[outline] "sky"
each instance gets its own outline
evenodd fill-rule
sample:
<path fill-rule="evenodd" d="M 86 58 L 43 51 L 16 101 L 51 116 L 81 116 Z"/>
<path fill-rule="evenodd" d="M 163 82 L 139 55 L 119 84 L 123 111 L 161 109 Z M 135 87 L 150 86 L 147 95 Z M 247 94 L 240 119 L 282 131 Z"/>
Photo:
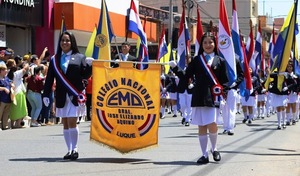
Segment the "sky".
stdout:
<path fill-rule="evenodd" d="M 259 15 L 265 15 L 267 14 L 276 18 L 286 17 L 290 9 L 293 4 L 294 0 L 258 0 L 258 11 Z"/>
<path fill-rule="evenodd" d="M 261 15 L 266 15 L 271 16 L 275 18 L 286 18 L 294 2 L 294 0 L 258 0 L 258 14 Z M 298 0 L 297 16 L 298 22 L 300 18 L 299 3 L 300 3 Z M 300 46 L 299 44 L 300 38 L 300 34 L 298 34 L 297 37 L 298 46 L 298 50 L 300 50 Z M 273 24 L 267 24 L 271 26 Z"/>

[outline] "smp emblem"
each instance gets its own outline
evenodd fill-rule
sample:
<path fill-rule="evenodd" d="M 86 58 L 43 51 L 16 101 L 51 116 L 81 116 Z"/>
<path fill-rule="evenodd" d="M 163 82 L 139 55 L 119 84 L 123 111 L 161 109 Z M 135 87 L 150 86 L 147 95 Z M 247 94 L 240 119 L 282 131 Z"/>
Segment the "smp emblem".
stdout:
<path fill-rule="evenodd" d="M 135 92 L 129 89 L 123 88 L 121 88 L 114 91 L 110 94 L 108 96 L 107 101 L 106 103 L 107 107 L 114 108 L 139 108 L 144 109 L 146 108 L 144 102 L 143 102 L 141 97 Z"/>
<path fill-rule="evenodd" d="M 95 45 L 100 48 L 102 48 L 106 46 L 108 42 L 108 40 L 106 36 L 102 34 L 98 34 L 95 39 Z"/>
<path fill-rule="evenodd" d="M 226 35 L 223 35 L 219 36 L 218 40 L 218 44 L 219 48 L 224 49 L 228 48 L 231 44 L 230 38 Z"/>

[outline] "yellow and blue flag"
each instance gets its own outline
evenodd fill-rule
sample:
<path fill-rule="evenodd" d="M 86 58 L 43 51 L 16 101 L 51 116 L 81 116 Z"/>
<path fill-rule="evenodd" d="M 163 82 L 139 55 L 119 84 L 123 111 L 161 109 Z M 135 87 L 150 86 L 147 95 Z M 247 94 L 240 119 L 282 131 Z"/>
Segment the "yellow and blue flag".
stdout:
<path fill-rule="evenodd" d="M 110 19 L 108 11 L 105 0 L 102 0 L 101 11 L 99 22 L 97 30 L 96 36 L 94 39 L 94 44 L 93 53 L 92 57 L 95 59 L 104 60 L 111 60 L 111 46 L 110 44 L 112 39 L 115 35 L 113 33 Z"/>
<path fill-rule="evenodd" d="M 97 28 L 96 25 L 91 36 L 85 52 L 85 56 L 88 57 L 92 57 L 93 55 L 94 43 L 97 32 Z"/>
<path fill-rule="evenodd" d="M 272 70 L 273 72 L 276 68 L 280 74 L 280 72 L 285 72 L 290 56 L 291 51 L 294 39 L 296 26 L 296 19 L 297 13 L 296 15 L 297 9 L 298 1 L 296 0 L 291 8 L 289 13 L 281 29 L 274 48 L 274 52 L 273 54 L 275 57 L 275 62 L 273 67 Z M 282 88 L 282 84 L 284 80 L 284 75 L 278 75 L 278 83 L 277 87 L 281 92 Z"/>

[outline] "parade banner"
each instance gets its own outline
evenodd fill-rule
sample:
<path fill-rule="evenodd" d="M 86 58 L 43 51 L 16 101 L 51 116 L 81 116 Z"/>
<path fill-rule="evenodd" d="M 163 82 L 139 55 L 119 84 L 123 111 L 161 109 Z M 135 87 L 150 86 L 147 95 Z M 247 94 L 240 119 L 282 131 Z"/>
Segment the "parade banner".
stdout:
<path fill-rule="evenodd" d="M 159 119 L 160 97 L 160 75 L 161 65 L 157 64 L 149 64 L 149 67 L 145 70 L 139 70 L 133 67 L 132 62 L 120 62 L 118 68 L 109 68 L 105 66 L 105 62 L 101 61 L 93 61 L 93 67 L 92 118 L 90 135 L 90 139 L 110 147 L 122 153 L 126 153 L 157 145 L 158 141 L 158 127 Z"/>

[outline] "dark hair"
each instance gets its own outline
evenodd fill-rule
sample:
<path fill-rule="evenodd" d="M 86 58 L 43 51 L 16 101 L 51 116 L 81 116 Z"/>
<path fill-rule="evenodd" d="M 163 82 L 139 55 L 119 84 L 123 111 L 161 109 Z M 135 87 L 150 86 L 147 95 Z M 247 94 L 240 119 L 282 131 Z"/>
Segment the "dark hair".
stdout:
<path fill-rule="evenodd" d="M 34 54 L 35 55 L 31 55 L 31 57 L 30 62 L 33 63 L 33 61 L 38 59 L 38 56 Z"/>
<path fill-rule="evenodd" d="M 214 52 L 217 56 L 218 53 L 217 48 L 217 44 L 215 35 L 213 33 L 209 32 L 205 32 L 202 37 L 201 39 L 199 51 L 198 53 L 201 54 L 203 54 L 204 50 L 203 48 L 203 44 L 202 44 L 205 38 L 210 37 L 213 41 L 215 45 Z"/>
<path fill-rule="evenodd" d="M 50 52 L 48 51 L 46 51 L 45 54 L 44 58 L 45 57 L 46 58 L 50 56 Z"/>
<path fill-rule="evenodd" d="M 64 35 L 68 35 L 70 39 L 71 45 L 72 54 L 80 53 L 77 45 L 76 39 L 72 32 L 66 31 L 65 31 L 60 35 L 59 40 L 60 42 L 63 36 Z M 61 56 L 62 50 L 60 46 L 59 46 L 56 53 L 56 55 L 59 59 Z"/>
<path fill-rule="evenodd" d="M 40 66 L 36 66 L 38 67 L 34 67 L 34 75 L 35 75 L 42 70 L 42 67 Z"/>
<path fill-rule="evenodd" d="M 12 66 L 7 74 L 7 77 L 11 80 L 13 80 L 14 76 L 14 72 L 18 70 L 18 68 L 14 66 L 13 68 Z"/>
<path fill-rule="evenodd" d="M 122 43 L 122 47 L 124 45 L 130 46 L 130 43 L 126 41 Z"/>

